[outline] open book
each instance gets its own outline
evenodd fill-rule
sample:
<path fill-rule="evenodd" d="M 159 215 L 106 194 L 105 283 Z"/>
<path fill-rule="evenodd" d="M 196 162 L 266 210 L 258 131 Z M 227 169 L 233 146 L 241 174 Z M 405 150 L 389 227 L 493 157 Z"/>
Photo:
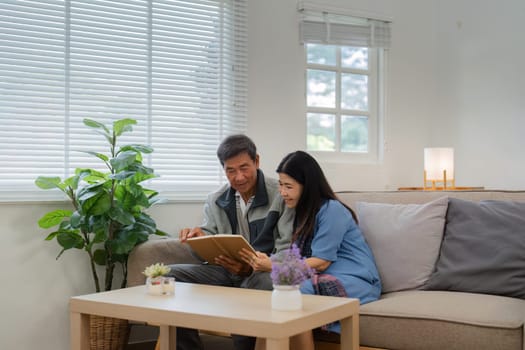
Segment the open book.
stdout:
<path fill-rule="evenodd" d="M 214 264 L 215 258 L 220 255 L 224 255 L 236 260 L 243 262 L 242 258 L 238 253 L 243 247 L 251 251 L 255 254 L 255 250 L 243 236 L 230 234 L 216 234 L 214 235 L 209 235 L 196 237 L 187 239 L 186 241 L 197 255 L 210 264 Z"/>

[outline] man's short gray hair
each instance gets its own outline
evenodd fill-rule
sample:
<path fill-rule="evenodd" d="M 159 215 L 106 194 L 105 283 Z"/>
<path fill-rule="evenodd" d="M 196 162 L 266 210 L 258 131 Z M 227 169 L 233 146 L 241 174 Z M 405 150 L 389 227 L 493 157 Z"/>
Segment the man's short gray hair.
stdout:
<path fill-rule="evenodd" d="M 254 143 L 248 136 L 241 134 L 237 134 L 235 135 L 231 135 L 227 137 L 222 141 L 217 150 L 217 156 L 222 166 L 224 166 L 225 161 L 242 153 L 247 153 L 252 160 L 255 161 L 257 153 L 256 147 Z"/>

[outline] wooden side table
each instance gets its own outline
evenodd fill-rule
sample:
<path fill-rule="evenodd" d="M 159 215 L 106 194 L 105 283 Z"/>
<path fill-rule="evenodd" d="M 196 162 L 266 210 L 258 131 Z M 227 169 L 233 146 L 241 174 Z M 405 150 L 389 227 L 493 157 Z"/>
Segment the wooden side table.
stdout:
<path fill-rule="evenodd" d="M 138 321 L 160 325 L 160 350 L 174 349 L 176 340 L 176 327 L 190 328 L 247 335 L 266 339 L 266 350 L 288 350 L 290 336 L 339 320 L 341 324 L 341 350 L 359 350 L 359 299 L 311 295 L 303 295 L 303 310 L 287 312 L 271 310 L 271 291 L 224 287 L 176 282 L 175 296 L 152 296 L 147 294 L 145 285 L 80 296 L 72 297 L 69 304 L 70 314 L 71 350 L 88 350 L 90 341 L 89 336 L 89 315 L 98 315 Z"/>

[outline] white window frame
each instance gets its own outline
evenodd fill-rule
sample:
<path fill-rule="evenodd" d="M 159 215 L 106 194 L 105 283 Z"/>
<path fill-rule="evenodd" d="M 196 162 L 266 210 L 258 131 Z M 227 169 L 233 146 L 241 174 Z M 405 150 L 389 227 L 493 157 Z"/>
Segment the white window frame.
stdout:
<path fill-rule="evenodd" d="M 375 13 L 371 13 L 345 8 L 330 7 L 321 2 L 299 1 L 298 6 L 300 33 L 300 40 L 304 47 L 305 69 L 305 124 L 308 113 L 324 113 L 336 115 L 335 146 L 335 151 L 324 151 L 310 150 L 319 160 L 328 162 L 361 163 L 379 163 L 383 161 L 384 145 L 384 123 L 386 107 L 386 80 L 387 54 L 391 38 L 391 18 Z M 341 68 L 340 47 L 367 47 L 369 51 L 368 64 L 368 111 L 362 111 L 342 110 L 340 106 L 341 87 L 341 72 L 352 72 L 352 69 Z M 309 107 L 307 101 L 307 69 L 318 69 L 336 72 L 336 108 Z M 340 152 L 341 136 L 341 123 L 342 115 L 363 115 L 368 117 L 368 143 L 367 152 Z M 336 67 L 313 64 L 308 63 L 307 48 L 307 43 L 330 45 L 338 47 L 337 63 Z"/>
<path fill-rule="evenodd" d="M 306 113 L 323 113 L 335 115 L 335 151 L 328 151 L 308 150 L 313 154 L 320 159 L 332 162 L 345 162 L 374 163 L 379 161 L 382 157 L 382 134 L 384 102 L 382 88 L 383 87 L 382 78 L 384 74 L 384 55 L 383 50 L 375 48 L 368 48 L 368 70 L 341 67 L 341 46 L 335 45 L 331 45 L 337 47 L 336 61 L 336 65 L 325 65 L 310 63 L 307 62 L 307 50 L 305 44 L 305 53 L 306 69 L 313 69 L 325 71 L 335 72 L 336 76 L 336 84 L 335 89 L 336 95 L 335 104 L 335 108 L 323 107 L 312 107 L 308 106 L 305 98 Z M 341 108 L 341 77 L 342 73 L 351 73 L 367 75 L 368 79 L 368 111 L 350 110 Z M 340 151 L 341 141 L 341 120 L 343 115 L 364 116 L 368 118 L 368 139 L 367 152 L 344 152 Z"/>

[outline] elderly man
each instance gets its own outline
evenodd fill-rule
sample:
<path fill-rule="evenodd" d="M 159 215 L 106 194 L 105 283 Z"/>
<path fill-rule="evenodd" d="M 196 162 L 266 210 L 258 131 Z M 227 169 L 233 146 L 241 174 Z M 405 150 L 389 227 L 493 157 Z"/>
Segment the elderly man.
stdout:
<path fill-rule="evenodd" d="M 279 187 L 276 179 L 266 178 L 259 168 L 259 156 L 252 140 L 244 135 L 232 135 L 223 140 L 217 151 L 217 156 L 224 170 L 228 183 L 208 196 L 205 203 L 203 224 L 199 227 L 181 229 L 179 237 L 182 243 L 188 238 L 212 234 L 242 234 L 257 251 L 268 254 L 290 245 L 293 220 L 293 210 L 287 209 L 279 193 Z M 273 286 L 268 272 L 254 270 L 253 265 L 232 259 L 226 256 L 221 256 L 212 264 L 181 264 L 171 265 L 171 271 L 169 275 L 174 277 L 177 281 L 235 287 L 270 290 Z M 178 328 L 177 339 L 177 350 L 203 349 L 197 330 Z M 250 350 L 254 348 L 255 338 L 233 335 L 235 350 Z"/>

